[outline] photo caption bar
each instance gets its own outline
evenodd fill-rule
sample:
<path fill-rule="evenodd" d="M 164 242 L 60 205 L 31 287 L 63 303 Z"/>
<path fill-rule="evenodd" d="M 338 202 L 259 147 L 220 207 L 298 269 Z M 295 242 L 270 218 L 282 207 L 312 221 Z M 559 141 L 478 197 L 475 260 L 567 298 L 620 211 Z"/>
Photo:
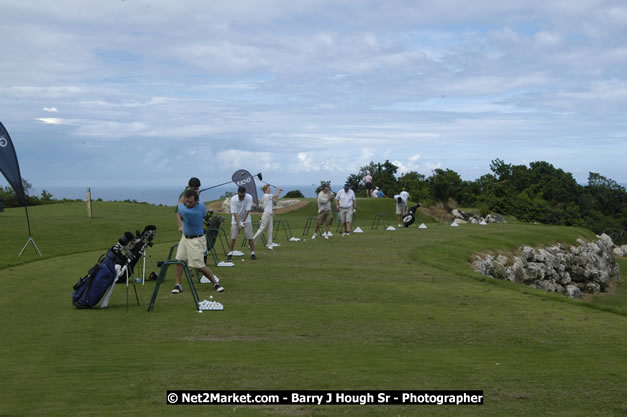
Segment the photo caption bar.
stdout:
<path fill-rule="evenodd" d="M 382 390 L 346 390 L 342 391 L 302 390 L 293 391 L 289 390 L 273 391 L 246 391 L 238 390 L 234 391 L 182 390 L 168 390 L 166 394 L 166 404 L 171 405 L 483 405 L 484 395 L 482 390 L 464 390 L 460 391 L 432 390 L 396 390 L 392 391 Z"/>

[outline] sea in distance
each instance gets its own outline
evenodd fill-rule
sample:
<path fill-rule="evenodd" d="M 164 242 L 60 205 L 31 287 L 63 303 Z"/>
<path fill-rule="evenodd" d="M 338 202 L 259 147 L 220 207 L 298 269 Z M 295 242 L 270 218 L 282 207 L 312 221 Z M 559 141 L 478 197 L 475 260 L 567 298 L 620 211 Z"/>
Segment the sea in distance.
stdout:
<path fill-rule="evenodd" d="M 173 206 L 177 204 L 179 194 L 183 191 L 183 187 L 145 187 L 139 186 L 135 187 L 123 186 L 96 186 L 89 187 L 92 200 L 115 201 L 131 201 L 144 202 L 155 205 L 160 205 Z M 51 193 L 54 199 L 76 199 L 86 201 L 87 195 L 87 187 L 50 186 L 41 188 L 33 187 L 29 194 L 37 196 L 41 196 L 41 192 L 45 189 L 48 193 Z M 237 188 L 233 185 L 225 185 L 201 193 L 201 201 L 205 202 L 210 201 L 217 200 L 227 192 L 236 192 Z M 300 190 L 304 197 L 316 197 L 315 190 L 320 184 L 311 184 L 309 185 L 291 185 L 281 186 L 282 190 L 281 197 L 285 195 L 289 191 Z M 257 195 L 261 196 L 262 192 L 258 187 Z M 271 191 L 275 192 L 274 187 Z"/>

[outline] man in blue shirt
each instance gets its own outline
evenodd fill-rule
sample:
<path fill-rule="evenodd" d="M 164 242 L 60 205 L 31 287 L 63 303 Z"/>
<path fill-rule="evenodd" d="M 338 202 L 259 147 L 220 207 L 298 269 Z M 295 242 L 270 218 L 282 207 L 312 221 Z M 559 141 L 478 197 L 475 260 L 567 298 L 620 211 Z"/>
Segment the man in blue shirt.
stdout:
<path fill-rule="evenodd" d="M 186 261 L 190 268 L 196 268 L 209 278 L 218 292 L 224 291 L 224 289 L 216 280 L 212 272 L 205 263 L 204 256 L 207 251 L 207 244 L 205 234 L 204 236 L 203 222 L 206 212 L 205 206 L 199 203 L 199 193 L 194 190 L 186 190 L 178 207 L 178 213 L 182 220 L 183 226 L 182 228 L 183 234 L 179 243 L 175 259 Z M 181 284 L 183 269 L 182 265 L 176 264 L 176 285 L 172 291 L 173 295 L 182 292 L 182 288 Z"/>
<path fill-rule="evenodd" d="M 181 192 L 179 196 L 179 200 L 175 209 L 176 216 L 179 228 L 179 232 L 182 232 L 183 223 L 181 218 L 178 212 L 178 206 L 182 201 L 184 194 L 187 190 L 195 190 L 198 194 L 201 183 L 199 179 L 195 177 L 191 177 L 188 182 L 188 186 Z"/>

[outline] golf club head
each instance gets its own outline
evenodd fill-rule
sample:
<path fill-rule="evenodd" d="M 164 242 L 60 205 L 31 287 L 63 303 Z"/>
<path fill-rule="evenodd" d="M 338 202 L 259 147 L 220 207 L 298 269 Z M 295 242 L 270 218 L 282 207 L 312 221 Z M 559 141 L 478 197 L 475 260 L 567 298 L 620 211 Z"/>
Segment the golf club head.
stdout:
<path fill-rule="evenodd" d="M 263 177 L 261 172 L 260 172 L 256 175 L 257 177 L 260 181 L 263 181 Z"/>

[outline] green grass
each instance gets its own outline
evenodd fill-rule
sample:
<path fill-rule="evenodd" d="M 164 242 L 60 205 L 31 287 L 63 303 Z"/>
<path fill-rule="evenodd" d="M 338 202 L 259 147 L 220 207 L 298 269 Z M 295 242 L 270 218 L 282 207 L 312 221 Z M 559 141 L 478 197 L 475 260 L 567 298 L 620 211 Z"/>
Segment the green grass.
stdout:
<path fill-rule="evenodd" d="M 201 300 L 212 296 L 225 305 L 225 311 L 196 313 L 188 286 L 181 295 L 170 295 L 174 273 L 169 274 L 152 312 L 145 310 L 155 284 L 138 285 L 141 308 L 131 303 L 127 312 L 125 287 L 117 285 L 107 310 L 78 311 L 71 306 L 71 286 L 125 230 L 135 230 L 149 223 L 158 225 L 156 245 L 149 251 L 154 262 L 164 259 L 178 234 L 172 209 L 139 204 L 101 203 L 95 206 L 96 219 L 87 219 L 83 203 L 32 208 L 33 234 L 46 259 L 39 259 L 29 247 L 22 259 L 16 256 L 27 239 L 23 211 L 10 209 L 0 214 L 3 237 L 0 243 L 0 277 L 5 289 L 0 296 L 2 340 L 0 347 L 0 416 L 126 416 L 131 415 L 180 416 L 273 416 L 277 415 L 350 416 L 478 415 L 557 416 L 624 415 L 627 331 L 624 278 L 614 295 L 600 295 L 590 302 L 577 301 L 482 276 L 470 270 L 469 261 L 474 252 L 510 251 L 521 245 L 543 245 L 559 241 L 573 244 L 579 236 L 594 237 L 584 229 L 534 225 L 465 225 L 453 228 L 429 221 L 427 230 L 405 229 L 393 232 L 369 229 L 374 214 L 385 212 L 394 224 L 394 205 L 388 201 L 358 200 L 358 223 L 365 233 L 312 241 L 301 233 L 307 217 L 315 215 L 315 203 L 275 219 L 288 220 L 294 234 L 306 240 L 289 243 L 282 234 L 276 239 L 282 246 L 271 252 L 259 248 L 257 261 L 236 261 L 236 268 L 213 268 L 227 290 L 222 295 L 198 284 Z M 174 407 L 165 405 L 165 392 L 171 389 L 244 390 L 315 389 L 482 389 L 486 395 L 484 406 L 380 406 Z"/>

